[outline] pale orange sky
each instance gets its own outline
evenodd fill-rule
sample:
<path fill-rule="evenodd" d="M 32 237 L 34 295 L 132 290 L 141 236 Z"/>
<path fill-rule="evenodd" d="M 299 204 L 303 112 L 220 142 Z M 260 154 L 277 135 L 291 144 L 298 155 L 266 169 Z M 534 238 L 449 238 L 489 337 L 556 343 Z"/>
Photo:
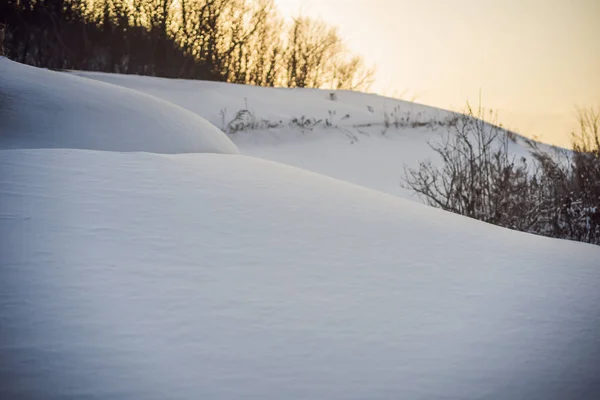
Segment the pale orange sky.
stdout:
<path fill-rule="evenodd" d="M 289 16 L 302 10 L 303 14 L 320 17 L 337 27 L 350 48 L 377 66 L 377 80 L 371 91 L 386 95 L 396 96 L 406 91 L 405 97 L 410 98 L 414 93 L 417 102 L 460 111 L 466 100 L 477 101 L 480 88 L 484 107 L 498 110 L 500 123 L 527 136 L 537 135 L 545 142 L 568 145 L 568 133 L 575 127 L 574 110 L 576 106 L 600 106 L 600 0 L 287 0 L 275 0 L 284 15 Z"/>

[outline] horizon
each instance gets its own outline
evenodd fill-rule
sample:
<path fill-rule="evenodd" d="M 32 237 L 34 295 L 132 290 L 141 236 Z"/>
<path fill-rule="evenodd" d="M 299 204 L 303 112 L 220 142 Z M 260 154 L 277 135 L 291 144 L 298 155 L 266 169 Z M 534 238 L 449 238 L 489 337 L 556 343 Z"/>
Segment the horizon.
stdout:
<path fill-rule="evenodd" d="M 367 65 L 375 65 L 377 70 L 370 92 L 460 112 L 468 101 L 472 104 L 478 103 L 481 92 L 481 106 L 498 112 L 498 120 L 504 127 L 517 133 L 549 144 L 570 147 L 570 133 L 577 127 L 576 109 L 600 106 L 600 42 L 594 39 L 600 36 L 600 3 L 593 0 L 580 0 L 574 3 L 564 0 L 505 0 L 501 2 L 460 0 L 451 4 L 440 0 L 417 2 L 406 0 L 353 0 L 347 3 L 336 0 L 274 0 L 286 19 L 299 14 L 319 18 L 336 28 L 351 50 L 364 58 Z M 359 25 L 366 29 L 355 29 Z"/>

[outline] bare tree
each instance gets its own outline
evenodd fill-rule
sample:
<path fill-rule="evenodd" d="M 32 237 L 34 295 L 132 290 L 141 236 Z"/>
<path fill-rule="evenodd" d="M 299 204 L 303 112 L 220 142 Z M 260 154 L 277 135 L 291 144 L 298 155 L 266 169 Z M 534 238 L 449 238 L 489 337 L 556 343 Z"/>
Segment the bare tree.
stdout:
<path fill-rule="evenodd" d="M 600 203 L 600 109 L 588 108 L 588 109 L 578 109 L 579 131 L 572 133 L 572 139 L 574 154 L 574 162 L 577 174 L 576 175 L 578 185 L 582 191 L 582 196 L 586 202 L 595 202 Z"/>
<path fill-rule="evenodd" d="M 375 69 L 366 67 L 363 60 L 360 56 L 353 56 L 348 59 L 341 57 L 335 60 L 331 70 L 331 88 L 341 90 L 368 90 L 374 81 L 375 75 Z"/>
<path fill-rule="evenodd" d="M 5 34 L 6 28 L 4 24 L 0 23 L 0 56 L 3 56 L 4 54 L 4 46 L 3 48 Z"/>
<path fill-rule="evenodd" d="M 284 57 L 286 69 L 286 86 L 291 87 L 321 87 L 327 80 L 325 75 L 329 62 L 342 51 L 341 40 L 335 28 L 328 27 L 324 22 L 306 17 L 300 16 L 294 18 L 288 29 L 287 45 Z"/>
<path fill-rule="evenodd" d="M 249 57 L 246 83 L 262 86 L 274 86 L 278 83 L 280 74 L 280 59 L 283 51 L 282 46 L 281 33 L 283 26 L 283 21 L 276 9 L 272 0 L 260 0 L 258 8 L 264 15 L 263 23 L 258 28 L 254 35 L 249 39 L 245 47 L 247 53 Z"/>
<path fill-rule="evenodd" d="M 504 130 L 492 123 L 486 123 L 483 119 L 486 111 L 479 106 L 476 115 L 468 104 L 466 113 L 460 116 L 440 142 L 430 143 L 431 149 L 440 157 L 441 165 L 436 164 L 430 160 L 420 161 L 418 169 L 405 169 L 405 186 L 413 190 L 421 196 L 427 204 L 470 217 L 497 224 L 508 215 L 507 197 L 511 195 L 510 185 L 513 180 L 526 174 L 526 167 L 524 160 L 520 160 L 521 165 L 516 165 L 516 160 L 509 156 L 508 147 L 509 139 Z"/>
<path fill-rule="evenodd" d="M 533 157 L 537 160 L 540 167 L 539 177 L 545 184 L 546 192 L 544 198 L 546 205 L 544 211 L 546 219 L 550 224 L 546 229 L 552 236 L 584 241 L 600 244 L 600 154 L 599 111 L 593 108 L 578 109 L 578 117 L 579 125 L 578 130 L 572 133 L 572 152 L 554 150 L 553 154 L 540 150 L 538 146 L 530 142 Z"/>
<path fill-rule="evenodd" d="M 228 13 L 228 20 L 225 24 L 228 29 L 223 41 L 223 54 L 225 57 L 225 68 L 224 72 L 229 82 L 240 83 L 249 83 L 251 78 L 252 68 L 256 63 L 256 59 L 261 48 L 257 44 L 257 39 L 260 33 L 266 31 L 268 22 L 271 22 L 273 15 L 272 10 L 274 7 L 272 0 L 260 0 L 251 2 L 247 0 L 234 0 L 232 3 Z"/>
<path fill-rule="evenodd" d="M 531 159 L 518 159 L 509 153 L 510 134 L 495 124 L 495 118 L 489 123 L 484 122 L 485 112 L 480 106 L 475 114 L 471 108 L 467 106 L 467 112 L 460 116 L 441 140 L 429 145 L 439 157 L 438 163 L 428 160 L 421 161 L 416 169 L 405 168 L 405 187 L 412 189 L 429 205 L 469 217 L 517 230 L 549 236 L 600 244 L 600 149 L 598 137 L 598 112 L 587 110 L 579 114 L 580 128 L 574 136 L 573 152 L 562 149 L 545 149 L 533 141 L 529 141 Z"/>

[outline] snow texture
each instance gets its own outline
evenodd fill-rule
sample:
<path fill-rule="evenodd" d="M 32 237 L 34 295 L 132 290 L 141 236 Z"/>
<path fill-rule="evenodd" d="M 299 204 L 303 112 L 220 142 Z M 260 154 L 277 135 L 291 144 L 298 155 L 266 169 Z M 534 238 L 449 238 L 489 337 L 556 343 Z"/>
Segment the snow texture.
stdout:
<path fill-rule="evenodd" d="M 386 97 L 343 90 L 325 90 L 301 88 L 273 88 L 217 82 L 112 74 L 82 71 L 69 71 L 72 74 L 140 91 L 177 104 L 205 118 L 215 125 L 221 127 L 222 123 L 222 110 L 226 113 L 225 118 L 230 120 L 239 109 L 249 109 L 259 117 L 274 122 L 283 121 L 304 116 L 308 118 L 324 119 L 329 117 L 329 111 L 336 111 L 332 122 L 348 125 L 378 124 L 384 125 L 384 112 L 391 114 L 397 106 L 400 118 L 409 114 L 413 120 L 442 119 L 453 113 L 432 107 Z"/>
<path fill-rule="evenodd" d="M 306 170 L 245 155 L 187 153 L 168 154 L 158 125 L 148 124 L 156 138 L 149 144 L 156 152 L 121 152 L 127 142 L 119 131 L 105 131 L 115 152 L 67 148 L 29 148 L 33 137 L 25 135 L 21 148 L 0 151 L 0 399 L 330 399 L 597 399 L 600 392 L 600 247 L 530 235 L 479 222 Z M 160 108 L 164 119 L 183 116 L 181 132 L 196 131 L 199 121 L 180 108 L 131 92 L 2 61 L 0 67 L 14 75 L 1 77 L 0 96 L 9 88 L 27 87 L 39 94 L 41 112 L 32 107 L 32 100 L 9 101 L 10 112 L 24 116 L 30 134 L 52 132 L 53 123 L 74 129 L 82 114 L 107 112 L 97 123 L 126 118 L 118 112 L 124 97 L 141 101 L 127 119 L 149 118 Z M 0 121 L 14 148 L 19 146 L 17 129 Z M 287 145 L 288 154 L 305 146 L 301 134 Z M 296 160 L 303 163 L 311 154 L 299 149 Z M 78 132 L 92 141 L 90 132 L 80 126 Z M 74 83 L 71 101 L 65 81 Z M 66 134 L 55 137 L 62 142 L 76 137 Z M 60 117 L 47 111 L 61 106 Z M 322 167 L 343 172 L 321 160 Z M 88 95 L 103 102 L 85 103 Z M 335 152 L 327 158 L 335 165 Z"/>
<path fill-rule="evenodd" d="M 0 148 L 70 148 L 129 152 L 136 151 L 167 153 L 207 152 L 216 153 L 238 153 L 237 148 L 222 132 L 199 116 L 173 104 L 133 90 L 77 77 L 72 75 L 25 66 L 0 57 Z"/>
<path fill-rule="evenodd" d="M 2 359 L 11 361 L 2 372 L 5 397 L 52 392 L 62 397 L 133 398 L 293 399 L 480 398 L 586 398 L 600 390 L 598 314 L 600 275 L 600 249 L 594 246 L 527 235 L 484 224 L 294 168 L 242 156 L 125 154 L 66 150 L 2 151 L 2 189 L 1 230 L 7 234 L 2 265 Z"/>
<path fill-rule="evenodd" d="M 247 109 L 253 116 L 249 122 L 256 122 L 259 129 L 249 129 L 229 135 L 242 153 L 292 165 L 405 198 L 417 200 L 412 191 L 401 186 L 405 166 L 414 167 L 422 160 L 429 158 L 435 163 L 440 158 L 428 147 L 428 142 L 436 142 L 449 128 L 437 123 L 446 123 L 457 114 L 419 104 L 376 95 L 346 91 L 307 89 L 268 88 L 234 84 L 76 71 L 71 71 L 72 74 L 129 88 L 169 101 L 193 112 L 226 131 L 238 111 Z M 516 135 L 516 143 L 510 143 L 509 150 L 514 156 L 529 158 L 529 152 L 522 137 Z M 302 130 L 293 122 L 294 118 L 301 121 L 303 117 L 320 123 Z M 279 125 L 275 128 L 265 128 L 266 122 Z M 327 119 L 331 126 L 324 126 Z"/>

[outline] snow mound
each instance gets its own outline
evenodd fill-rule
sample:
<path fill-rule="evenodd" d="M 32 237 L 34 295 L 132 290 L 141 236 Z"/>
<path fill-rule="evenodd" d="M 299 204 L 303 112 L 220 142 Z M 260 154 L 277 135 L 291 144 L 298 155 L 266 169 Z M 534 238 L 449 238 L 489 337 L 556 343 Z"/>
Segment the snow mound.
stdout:
<path fill-rule="evenodd" d="M 45 149 L 0 151 L 0 232 L 3 238 L 0 271 L 0 383 L 0 398 L 199 399 L 525 399 L 595 399 L 600 390 L 600 339 L 598 335 L 600 294 L 600 247 L 550 239 L 506 230 L 291 167 L 245 156 L 200 154 L 170 155 Z"/>
<path fill-rule="evenodd" d="M 70 75 L 26 66 L 0 56 L 0 148 L 70 148 L 130 152 L 179 153 L 204 152 L 217 153 L 238 153 L 237 148 L 221 131 L 196 114 L 163 100 L 132 90 Z"/>

